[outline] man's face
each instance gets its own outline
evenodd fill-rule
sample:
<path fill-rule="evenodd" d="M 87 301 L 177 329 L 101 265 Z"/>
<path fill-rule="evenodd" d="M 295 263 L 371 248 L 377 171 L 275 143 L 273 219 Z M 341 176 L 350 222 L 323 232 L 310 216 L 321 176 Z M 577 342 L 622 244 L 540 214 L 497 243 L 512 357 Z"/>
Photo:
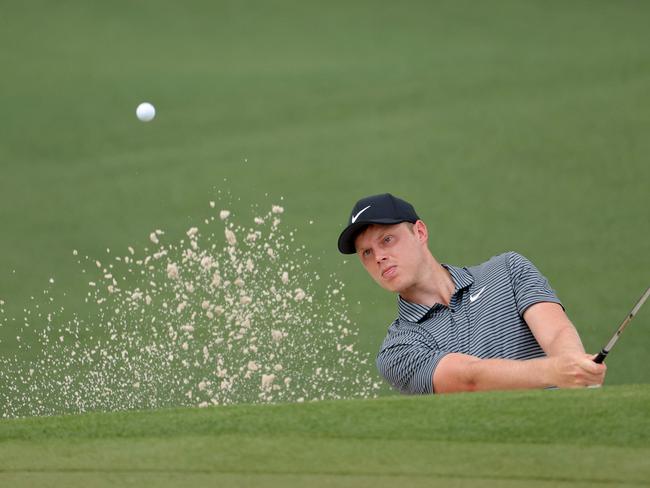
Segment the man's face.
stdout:
<path fill-rule="evenodd" d="M 355 242 L 356 251 L 363 265 L 374 280 L 381 286 L 387 290 L 398 293 L 411 287 L 416 283 L 427 246 L 427 229 L 422 221 L 418 221 L 414 224 L 404 223 L 392 225 L 384 225 L 374 224 L 367 227 L 356 237 Z"/>

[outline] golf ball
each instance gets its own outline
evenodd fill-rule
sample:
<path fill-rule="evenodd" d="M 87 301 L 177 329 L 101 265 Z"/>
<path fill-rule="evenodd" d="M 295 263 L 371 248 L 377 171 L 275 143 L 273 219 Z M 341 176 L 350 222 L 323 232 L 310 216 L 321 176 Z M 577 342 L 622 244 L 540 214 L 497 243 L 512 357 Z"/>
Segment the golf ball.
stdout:
<path fill-rule="evenodd" d="M 139 104 L 136 110 L 136 115 L 139 120 L 143 122 L 149 122 L 154 118 L 156 113 L 155 108 L 152 104 L 147 102 L 142 102 L 144 103 Z"/>

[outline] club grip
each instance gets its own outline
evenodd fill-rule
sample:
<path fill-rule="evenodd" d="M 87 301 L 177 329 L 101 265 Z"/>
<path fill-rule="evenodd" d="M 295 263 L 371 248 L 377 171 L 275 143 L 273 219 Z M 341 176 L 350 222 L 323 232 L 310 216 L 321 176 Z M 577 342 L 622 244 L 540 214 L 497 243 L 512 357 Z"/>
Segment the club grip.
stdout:
<path fill-rule="evenodd" d="M 604 359 L 606 358 L 607 354 L 608 353 L 603 350 L 600 351 L 594 360 L 595 363 L 599 364 L 603 363 Z"/>

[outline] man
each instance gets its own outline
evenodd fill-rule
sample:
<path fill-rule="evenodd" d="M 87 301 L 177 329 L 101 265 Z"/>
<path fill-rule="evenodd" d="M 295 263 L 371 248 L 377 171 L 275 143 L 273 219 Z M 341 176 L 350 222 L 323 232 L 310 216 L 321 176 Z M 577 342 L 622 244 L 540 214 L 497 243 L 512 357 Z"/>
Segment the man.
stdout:
<path fill-rule="evenodd" d="M 593 362 L 594 356 L 586 354 L 579 337 L 553 290 L 531 262 L 515 252 L 505 253 L 477 266 L 463 268 L 439 263 L 428 248 L 428 229 L 410 204 L 390 194 L 382 194 L 361 199 L 354 206 L 347 226 L 338 239 L 338 249 L 345 254 L 356 254 L 371 277 L 385 289 L 398 294 L 398 317 L 392 324 L 377 356 L 377 367 L 387 381 L 401 392 L 413 394 L 551 387 L 570 388 L 602 385 L 607 366 Z"/>

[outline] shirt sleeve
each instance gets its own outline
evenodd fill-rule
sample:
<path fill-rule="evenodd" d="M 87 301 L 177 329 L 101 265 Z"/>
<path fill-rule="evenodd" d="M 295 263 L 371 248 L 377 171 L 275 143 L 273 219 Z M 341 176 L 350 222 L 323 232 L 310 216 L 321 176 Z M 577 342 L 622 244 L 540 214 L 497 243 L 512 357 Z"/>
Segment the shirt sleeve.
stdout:
<path fill-rule="evenodd" d="M 433 373 L 440 360 L 448 353 L 434 347 L 419 334 L 413 331 L 398 331 L 389 335 L 384 341 L 376 359 L 377 368 L 382 376 L 396 389 L 405 394 L 433 394 Z"/>
<path fill-rule="evenodd" d="M 564 308 L 561 302 L 547 280 L 531 262 L 523 256 L 515 252 L 509 252 L 506 257 L 506 261 L 510 274 L 518 313 L 522 316 L 527 309 L 535 303 L 544 302 L 549 302 L 558 303 Z"/>

